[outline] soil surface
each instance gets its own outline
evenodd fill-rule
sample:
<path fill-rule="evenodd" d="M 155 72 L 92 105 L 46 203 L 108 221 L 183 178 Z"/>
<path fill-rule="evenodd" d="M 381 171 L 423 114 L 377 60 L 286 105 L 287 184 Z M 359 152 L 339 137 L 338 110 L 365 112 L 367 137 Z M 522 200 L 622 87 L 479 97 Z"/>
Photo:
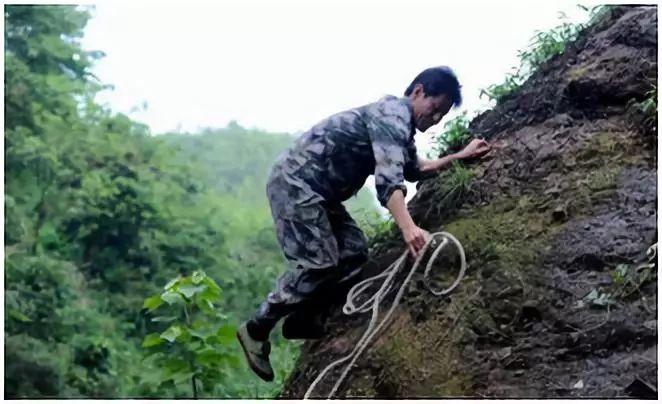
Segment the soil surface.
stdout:
<path fill-rule="evenodd" d="M 419 190 L 409 206 L 415 221 L 428 231 L 449 231 L 463 243 L 468 262 L 467 276 L 448 297 L 435 297 L 425 287 L 421 275 L 415 275 L 390 323 L 362 355 L 335 397 L 405 398 L 466 398 L 657 397 L 657 267 L 646 251 L 657 242 L 657 118 L 643 113 L 637 106 L 657 84 L 657 7 L 619 6 L 586 31 L 560 55 L 543 65 L 521 88 L 491 110 L 480 115 L 469 125 L 473 134 L 491 140 L 497 147 L 486 159 L 467 164 L 474 177 L 465 192 L 453 191 L 449 172 L 419 183 Z M 371 313 L 346 316 L 335 303 L 326 322 L 331 334 L 321 340 L 305 342 L 295 370 L 280 395 L 284 398 L 301 398 L 323 367 L 352 351 L 364 331 Z M 403 242 L 396 232 L 372 245 L 371 260 L 360 275 L 365 278 L 384 270 L 403 252 Z M 435 281 L 447 286 L 457 271 L 457 258 L 452 255 L 435 265 Z M 321 382 L 312 397 L 326 397 L 339 375 L 336 370 Z"/>

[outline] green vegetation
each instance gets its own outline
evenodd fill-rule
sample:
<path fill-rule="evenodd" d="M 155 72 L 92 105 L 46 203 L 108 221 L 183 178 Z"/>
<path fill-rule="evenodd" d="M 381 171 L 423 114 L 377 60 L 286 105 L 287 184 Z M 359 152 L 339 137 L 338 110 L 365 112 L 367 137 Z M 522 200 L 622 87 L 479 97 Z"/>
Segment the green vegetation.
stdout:
<path fill-rule="evenodd" d="M 605 308 L 609 312 L 610 307 L 618 304 L 623 301 L 627 301 L 632 296 L 640 296 L 642 288 L 657 280 L 657 242 L 648 248 L 646 252 L 647 260 L 638 264 L 631 263 L 629 264 L 623 263 L 617 265 L 614 269 L 610 271 L 611 284 L 606 286 L 599 286 L 593 289 L 581 299 L 587 303 L 594 307 Z"/>
<path fill-rule="evenodd" d="M 657 86 L 654 82 L 650 82 L 650 90 L 646 92 L 644 100 L 638 101 L 634 99 L 627 104 L 641 115 L 642 126 L 655 135 L 655 140 L 657 137 Z"/>
<path fill-rule="evenodd" d="M 656 117 L 657 113 L 657 86 L 653 84 L 650 86 L 652 87 L 646 94 L 646 98 L 642 101 L 636 104 L 637 108 L 643 113 L 648 116 L 652 117 Z"/>
<path fill-rule="evenodd" d="M 467 194 L 470 190 L 470 186 L 474 175 L 472 171 L 464 166 L 460 161 L 454 161 L 450 169 L 439 173 L 438 180 L 434 185 L 432 200 L 439 202 L 430 204 L 425 217 L 447 215 L 459 207 Z"/>
<path fill-rule="evenodd" d="M 82 51 L 79 42 L 90 11 L 84 7 L 6 5 L 5 11 L 5 398 L 158 397 L 273 398 L 295 363 L 299 345 L 274 336 L 272 357 L 276 368 L 276 381 L 267 385 L 256 378 L 244 364 L 231 329 L 256 309 L 285 265 L 275 237 L 264 186 L 269 165 L 292 140 L 290 136 L 245 129 L 235 125 L 198 134 L 174 134 L 152 137 L 147 127 L 94 103 L 94 95 L 104 87 L 88 71 L 102 53 Z"/>
<path fill-rule="evenodd" d="M 382 241 L 390 237 L 398 229 L 394 221 L 391 216 L 385 218 L 378 211 L 371 211 L 369 212 L 362 212 L 362 214 L 357 217 L 357 224 L 363 229 L 365 234 L 368 239 L 375 242 L 378 241 Z"/>
<path fill-rule="evenodd" d="M 625 299 L 634 294 L 640 292 L 641 287 L 650 282 L 657 279 L 657 242 L 648 248 L 647 253 L 647 262 L 637 265 L 619 264 L 615 269 L 610 272 L 612 280 L 612 289 L 610 295 L 620 299 Z"/>
<path fill-rule="evenodd" d="M 466 111 L 463 111 L 462 113 L 444 124 L 444 130 L 440 135 L 433 139 L 434 145 L 429 157 L 434 158 L 447 152 L 454 152 L 458 151 L 466 145 L 470 138 L 471 134 L 468 128 L 471 119 L 468 116 Z"/>
<path fill-rule="evenodd" d="M 227 318 L 214 304 L 220 303 L 221 290 L 217 284 L 202 271 L 196 271 L 190 276 L 179 276 L 168 283 L 164 288 L 164 292 L 146 299 L 143 307 L 153 312 L 167 305 L 167 311 L 151 318 L 152 322 L 163 323 L 168 326 L 165 330 L 149 334 L 143 340 L 142 347 L 146 349 L 158 372 L 148 376 L 156 379 L 161 386 L 170 382 L 173 386 L 178 382 L 190 381 L 194 399 L 199 397 L 198 389 L 208 393 L 214 393 L 214 387 L 223 380 L 229 364 L 236 368 L 239 364 L 239 358 L 233 350 L 227 349 L 232 344 L 236 330 L 233 326 L 223 324 Z"/>
<path fill-rule="evenodd" d="M 498 103 L 516 90 L 541 66 L 553 57 L 562 53 L 565 49 L 567 44 L 577 39 L 580 33 L 600 19 L 604 13 L 609 12 L 610 6 L 597 6 L 590 9 L 583 6 L 577 6 L 589 14 L 588 22 L 575 24 L 565 21 L 546 32 L 537 31 L 531 39 L 527 49 L 518 52 L 520 63 L 519 68 L 513 68 L 514 72 L 507 75 L 503 83 L 490 86 L 486 89 L 482 89 L 480 95 Z M 560 13 L 560 20 L 567 20 L 566 14 Z"/>

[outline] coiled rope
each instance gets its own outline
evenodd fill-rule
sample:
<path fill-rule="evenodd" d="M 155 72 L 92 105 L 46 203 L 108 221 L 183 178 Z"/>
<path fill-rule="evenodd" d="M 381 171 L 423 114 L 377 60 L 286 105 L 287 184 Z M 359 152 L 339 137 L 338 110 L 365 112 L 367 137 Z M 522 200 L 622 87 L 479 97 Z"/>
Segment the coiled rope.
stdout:
<path fill-rule="evenodd" d="M 363 313 L 372 310 L 370 322 L 367 329 L 350 354 L 331 363 L 320 373 L 310 386 L 305 394 L 303 399 L 308 399 L 319 382 L 324 378 L 327 373 L 340 364 L 350 360 L 332 389 L 326 398 L 331 398 L 336 392 L 361 354 L 387 322 L 398 304 L 411 278 L 418 268 L 430 245 L 435 243 L 437 237 L 441 238 L 441 242 L 434 250 L 428 262 L 424 272 L 424 283 L 428 290 L 436 296 L 442 296 L 451 292 L 460 282 L 466 272 L 466 262 L 464 250 L 460 242 L 452 234 L 445 232 L 437 232 L 431 234 L 407 276 L 400 287 L 397 294 L 385 316 L 377 323 L 379 315 L 379 306 L 391 290 L 396 275 L 404 264 L 409 253 L 408 249 L 382 273 L 356 284 L 348 293 L 343 310 L 344 314 L 349 315 L 359 312 Z M 450 241 L 455 244 L 458 250 L 461 261 L 461 267 L 458 276 L 451 286 L 441 291 L 435 290 L 430 286 L 428 276 L 433 264 L 439 254 Z M 356 298 L 376 281 L 385 277 L 385 279 L 377 292 L 357 307 Z"/>

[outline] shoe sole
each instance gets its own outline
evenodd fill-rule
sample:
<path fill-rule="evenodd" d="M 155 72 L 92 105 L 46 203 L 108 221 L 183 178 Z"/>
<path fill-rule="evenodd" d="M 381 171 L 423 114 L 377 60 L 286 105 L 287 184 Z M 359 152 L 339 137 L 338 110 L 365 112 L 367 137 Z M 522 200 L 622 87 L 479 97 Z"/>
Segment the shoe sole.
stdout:
<path fill-rule="evenodd" d="M 244 353 L 246 360 L 248 363 L 251 370 L 263 380 L 269 382 L 273 381 L 275 375 L 265 373 L 251 360 L 251 356 L 246 347 L 242 339 L 241 334 L 237 331 L 236 335 L 242 349 Z"/>

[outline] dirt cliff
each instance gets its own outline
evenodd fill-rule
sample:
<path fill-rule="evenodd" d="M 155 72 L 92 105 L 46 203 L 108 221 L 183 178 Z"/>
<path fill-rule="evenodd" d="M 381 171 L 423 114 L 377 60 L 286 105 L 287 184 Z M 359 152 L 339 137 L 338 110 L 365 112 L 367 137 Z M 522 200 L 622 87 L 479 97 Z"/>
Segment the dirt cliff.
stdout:
<path fill-rule="evenodd" d="M 468 265 L 467 275 L 450 297 L 438 298 L 426 291 L 420 274 L 413 279 L 391 323 L 362 356 L 338 392 L 337 397 L 488 397 L 511 398 L 534 397 L 657 397 L 657 267 L 646 266 L 648 248 L 657 242 L 657 118 L 638 107 L 657 85 L 657 7 L 615 7 L 560 54 L 546 63 L 518 90 L 470 123 L 471 134 L 489 139 L 497 147 L 487 159 L 467 164 L 473 176 L 469 186 L 458 194 L 449 172 L 419 183 L 419 190 L 409 206 L 415 220 L 423 229 L 449 231 L 464 244 Z M 364 331 L 369 314 L 346 316 L 336 306 L 328 322 L 333 332 L 322 340 L 305 343 L 298 363 L 280 397 L 300 398 L 324 366 L 350 352 Z M 393 237 L 373 246 L 372 257 L 362 276 L 367 277 L 384 269 L 403 252 L 403 243 L 396 232 Z M 448 282 L 458 261 L 453 256 L 436 265 L 437 281 Z M 315 397 L 329 392 L 339 372 L 335 372 L 319 385 Z"/>

